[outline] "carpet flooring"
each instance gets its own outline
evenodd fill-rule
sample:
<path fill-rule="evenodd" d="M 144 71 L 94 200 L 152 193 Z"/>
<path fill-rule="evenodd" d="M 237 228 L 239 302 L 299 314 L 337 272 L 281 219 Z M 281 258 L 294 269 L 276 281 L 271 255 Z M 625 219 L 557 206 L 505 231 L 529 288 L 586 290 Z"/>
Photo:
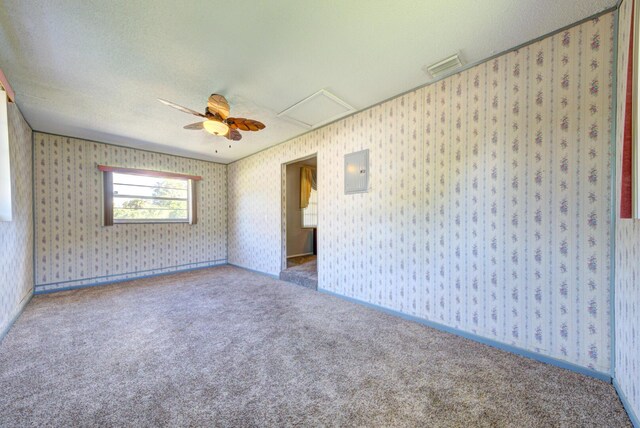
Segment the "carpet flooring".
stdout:
<path fill-rule="evenodd" d="M 549 426 L 630 427 L 629 421 L 611 385 L 595 379 L 521 357 L 307 289 L 233 267 L 221 267 L 34 297 L 0 346 L 0 426 L 341 426 L 518 427 Z"/>
<path fill-rule="evenodd" d="M 317 257 L 313 255 L 311 256 L 304 256 L 292 258 L 287 260 L 287 269 L 281 271 L 279 278 L 284 281 L 291 282 L 317 291 L 318 280 L 317 267 Z"/>

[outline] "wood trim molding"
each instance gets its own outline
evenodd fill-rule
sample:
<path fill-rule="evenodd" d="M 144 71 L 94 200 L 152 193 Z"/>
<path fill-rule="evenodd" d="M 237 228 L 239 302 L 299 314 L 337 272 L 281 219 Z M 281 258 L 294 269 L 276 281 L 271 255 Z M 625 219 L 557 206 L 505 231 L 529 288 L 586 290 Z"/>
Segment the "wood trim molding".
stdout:
<path fill-rule="evenodd" d="M 98 165 L 98 169 L 103 172 L 111 172 L 135 175 L 140 175 L 164 178 L 174 178 L 187 179 L 197 181 L 203 180 L 201 176 L 190 175 L 172 172 L 160 171 L 149 170 L 132 168 L 116 167 L 103 165 Z"/>
<path fill-rule="evenodd" d="M 103 222 L 104 226 L 113 226 L 114 222 L 113 213 L 113 186 L 112 171 L 103 171 Z"/>
<path fill-rule="evenodd" d="M 623 127 L 621 178 L 620 219 L 629 219 L 638 216 L 637 208 L 638 190 L 635 185 L 633 177 L 637 177 L 637 154 L 634 149 L 637 143 L 637 131 L 635 128 L 635 118 L 637 106 L 635 100 L 636 92 L 638 89 L 636 83 L 637 71 L 635 65 L 638 58 L 634 53 L 635 49 L 636 37 L 635 24 L 636 20 L 635 5 L 632 3 L 632 17 L 629 30 L 629 37 L 628 64 L 625 73 L 627 85 L 625 94 L 618 94 L 619 99 L 625 98 L 625 109 Z"/>
<path fill-rule="evenodd" d="M 196 181 L 190 180 L 189 183 L 190 191 L 188 192 L 190 200 L 190 224 L 197 224 L 197 188 Z"/>
<path fill-rule="evenodd" d="M 5 91 L 7 93 L 7 97 L 9 102 L 15 102 L 15 94 L 13 90 L 9 84 L 8 80 L 2 70 L 0 68 L 0 87 L 2 87 Z"/>

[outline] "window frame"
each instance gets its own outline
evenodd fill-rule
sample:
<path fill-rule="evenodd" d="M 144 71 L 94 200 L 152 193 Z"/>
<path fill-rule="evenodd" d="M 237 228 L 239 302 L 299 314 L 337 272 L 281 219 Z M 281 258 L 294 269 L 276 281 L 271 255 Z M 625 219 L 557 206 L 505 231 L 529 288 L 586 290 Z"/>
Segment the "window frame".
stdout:
<path fill-rule="evenodd" d="M 98 165 L 98 170 L 102 172 L 103 186 L 103 226 L 109 226 L 127 224 L 197 224 L 197 202 L 196 183 L 202 180 L 201 176 L 192 175 L 170 172 L 130 168 L 108 166 L 104 165 Z M 118 220 L 114 218 L 114 191 L 113 174 L 115 173 L 158 178 L 187 180 L 187 205 L 189 214 L 187 219 L 136 219 Z"/>

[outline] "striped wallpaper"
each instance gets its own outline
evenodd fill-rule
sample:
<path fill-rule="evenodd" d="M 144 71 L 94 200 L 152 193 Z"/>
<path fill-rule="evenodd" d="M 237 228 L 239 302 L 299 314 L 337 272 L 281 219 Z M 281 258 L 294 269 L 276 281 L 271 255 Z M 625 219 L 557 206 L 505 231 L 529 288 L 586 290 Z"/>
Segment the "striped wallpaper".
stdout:
<path fill-rule="evenodd" d="M 42 133 L 37 132 L 34 137 L 35 165 L 35 274 L 36 292 L 49 291 L 115 281 L 226 263 L 226 216 L 227 182 L 225 165 Z M 106 227 L 102 226 L 101 214 L 102 180 L 97 164 L 186 173 L 204 177 L 198 184 L 198 224 L 123 224 Z"/>
<path fill-rule="evenodd" d="M 611 261 L 611 126 L 614 14 L 610 13 L 470 69 L 229 165 L 229 262 L 256 270 L 278 275 L 281 265 L 281 163 L 318 153 L 319 213 L 319 288 L 435 322 L 604 373 L 611 373 L 610 285 Z M 344 154 L 369 148 L 371 187 L 368 194 L 343 195 Z"/>

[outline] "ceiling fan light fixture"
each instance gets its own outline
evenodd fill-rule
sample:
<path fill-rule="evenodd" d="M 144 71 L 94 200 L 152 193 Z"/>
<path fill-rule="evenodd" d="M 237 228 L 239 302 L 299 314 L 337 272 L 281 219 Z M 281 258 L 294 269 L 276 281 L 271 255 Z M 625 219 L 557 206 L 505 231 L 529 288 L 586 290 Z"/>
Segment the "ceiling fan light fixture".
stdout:
<path fill-rule="evenodd" d="M 215 135 L 222 136 L 226 135 L 229 131 L 229 127 L 224 123 L 220 121 L 212 120 L 208 120 L 203 123 L 203 125 L 206 131 L 210 133 Z"/>
<path fill-rule="evenodd" d="M 217 94 L 212 94 L 209 98 L 206 109 L 204 114 L 163 99 L 158 99 L 161 103 L 186 113 L 197 116 L 206 120 L 184 126 L 183 128 L 189 130 L 200 130 L 204 129 L 211 134 L 218 136 L 222 136 L 232 141 L 238 141 L 243 138 L 239 130 L 246 131 L 259 131 L 265 128 L 264 124 L 253 119 L 228 117 L 229 113 L 229 104 L 224 96 Z"/>

